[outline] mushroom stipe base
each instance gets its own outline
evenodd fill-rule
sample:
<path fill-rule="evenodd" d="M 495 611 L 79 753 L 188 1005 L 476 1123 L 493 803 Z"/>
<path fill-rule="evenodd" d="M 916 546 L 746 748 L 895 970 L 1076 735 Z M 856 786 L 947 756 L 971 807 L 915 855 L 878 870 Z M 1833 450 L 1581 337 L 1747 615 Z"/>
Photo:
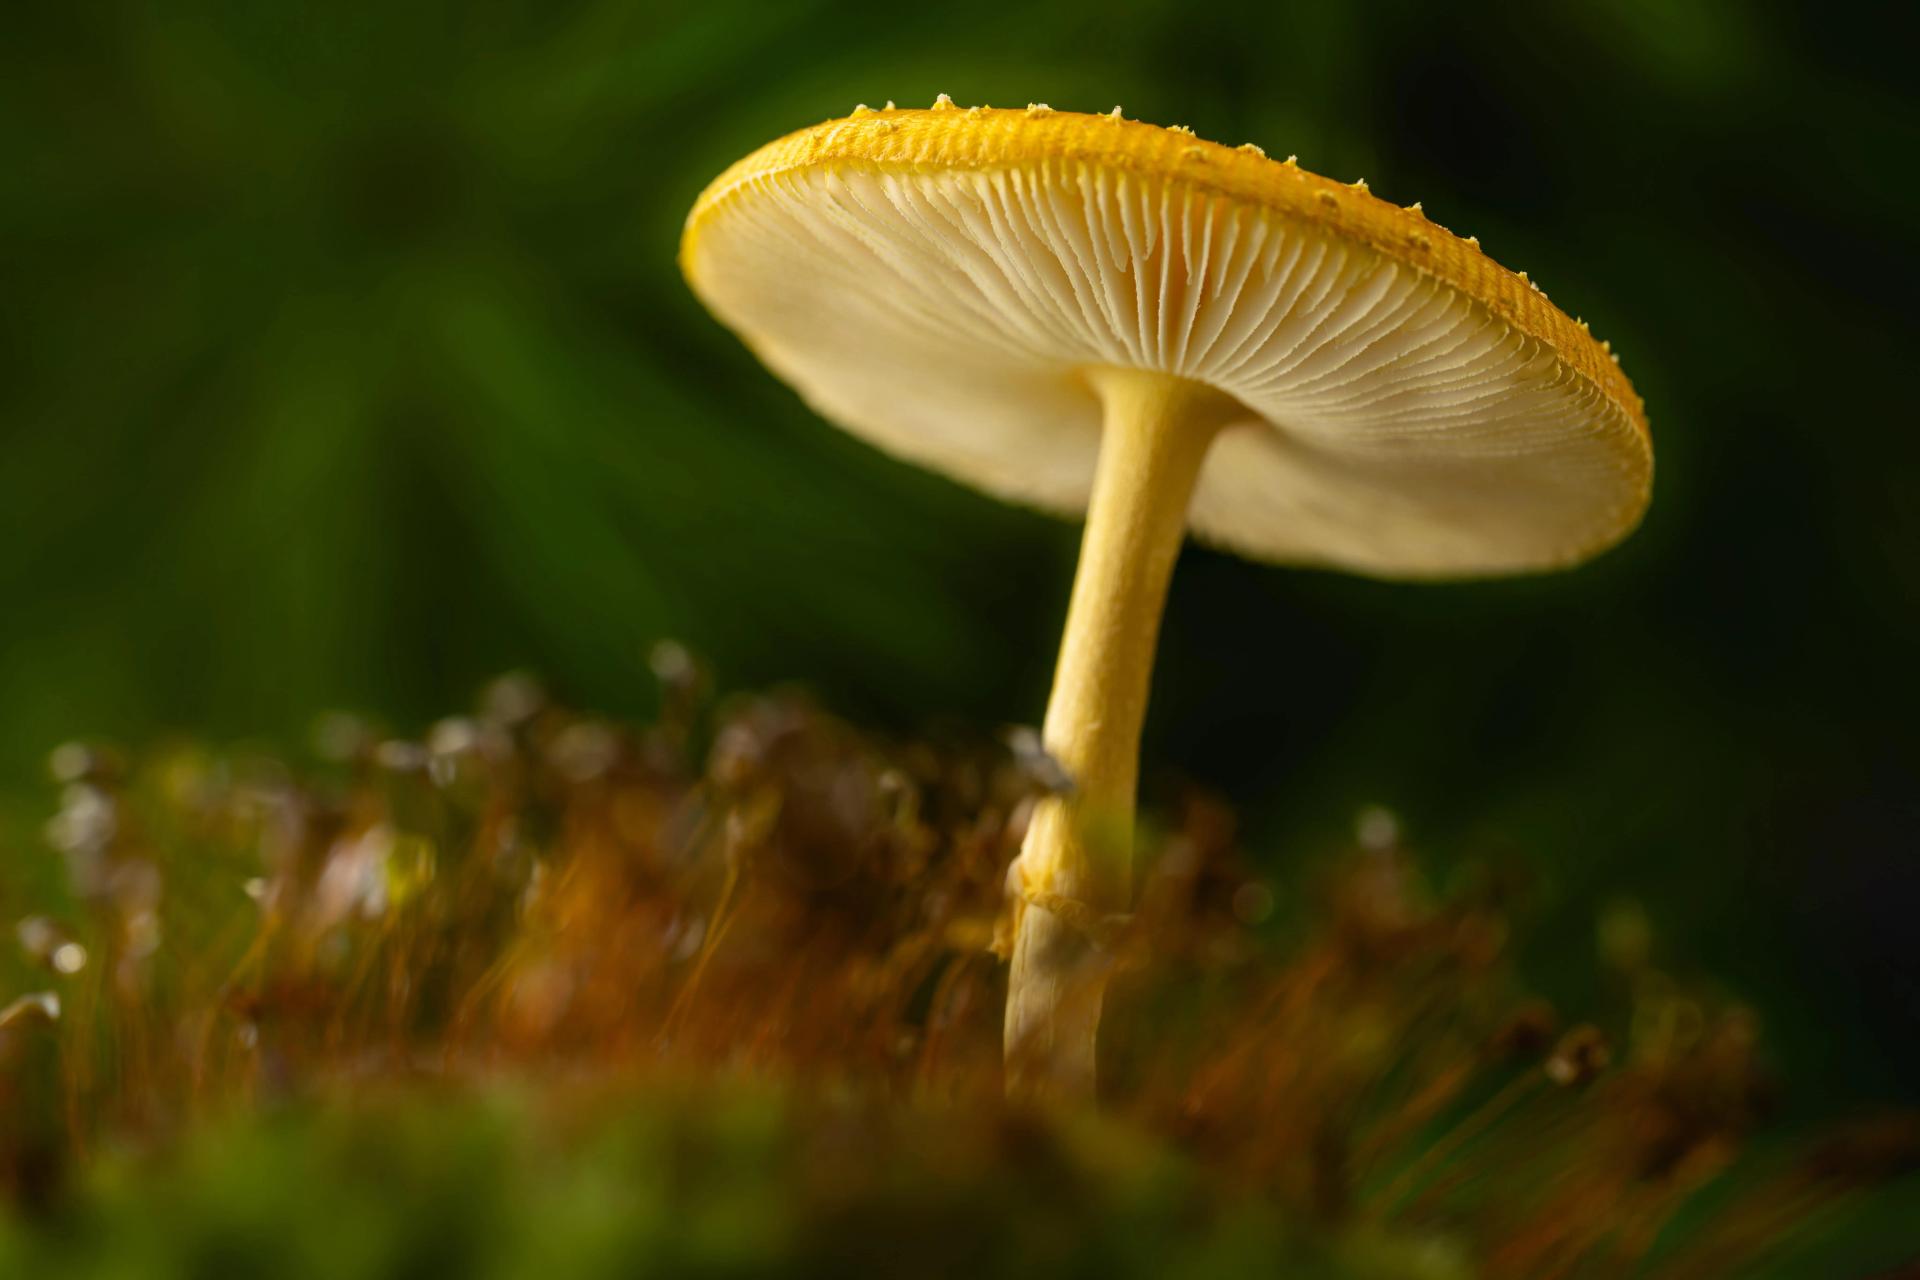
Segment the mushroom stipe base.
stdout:
<path fill-rule="evenodd" d="M 1086 373 L 1104 408 L 1101 446 L 1066 625 L 1043 730 L 1043 744 L 1074 780 L 1072 793 L 1047 799 L 1036 808 L 1020 855 L 1010 870 L 1016 915 L 1005 1032 L 1009 1092 L 1022 1096 L 1086 1096 L 1094 1090 L 1097 1029 L 1111 960 L 1076 912 L 1038 905 L 1052 898 L 1083 905 L 1090 919 L 1125 911 L 1130 899 L 1132 838 L 1139 746 L 1163 604 L 1186 529 L 1188 504 L 1206 454 L 1223 426 L 1245 414 L 1230 397 L 1177 376 L 1103 367 Z"/>

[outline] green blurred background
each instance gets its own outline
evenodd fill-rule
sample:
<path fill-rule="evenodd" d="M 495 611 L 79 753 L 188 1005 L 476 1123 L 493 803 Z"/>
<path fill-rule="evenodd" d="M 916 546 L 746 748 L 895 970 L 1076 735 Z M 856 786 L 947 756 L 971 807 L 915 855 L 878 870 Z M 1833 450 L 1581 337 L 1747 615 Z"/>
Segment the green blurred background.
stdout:
<path fill-rule="evenodd" d="M 1920 443 L 1912 396 L 1920 100 L 1902 86 L 1908 44 L 1842 5 L 1645 0 L 1581 4 L 983 3 L 902 6 L 647 0 L 307 5 L 103 3 L 14 5 L 0 58 L 0 787 L 5 861 L 39 860 L 46 749 L 75 735 L 141 742 L 178 731 L 296 745 L 317 709 L 364 706 L 412 729 L 508 666 L 542 670 L 572 700 L 643 715 L 648 644 L 671 634 L 713 660 L 723 687 L 797 678 L 845 713 L 883 726 L 1034 721 L 1043 704 L 1078 531 L 895 464 L 819 423 L 693 302 L 673 262 L 681 217 L 709 177 L 760 142 L 868 100 L 1111 107 L 1230 143 L 1251 140 L 1474 234 L 1612 340 L 1648 404 L 1660 456 L 1656 501 L 1641 533 L 1592 567 L 1552 578 L 1458 587 L 1395 586 L 1188 554 L 1173 589 L 1147 746 L 1149 803 L 1184 776 L 1230 796 L 1282 885 L 1369 801 L 1391 804 L 1440 867 L 1490 853 L 1537 870 L 1546 889 L 1533 963 L 1545 983 L 1583 998 L 1596 907 L 1623 893 L 1645 901 L 1675 967 L 1711 970 L 1760 1003 L 1804 1111 L 1920 1093 L 1919 824 Z"/>

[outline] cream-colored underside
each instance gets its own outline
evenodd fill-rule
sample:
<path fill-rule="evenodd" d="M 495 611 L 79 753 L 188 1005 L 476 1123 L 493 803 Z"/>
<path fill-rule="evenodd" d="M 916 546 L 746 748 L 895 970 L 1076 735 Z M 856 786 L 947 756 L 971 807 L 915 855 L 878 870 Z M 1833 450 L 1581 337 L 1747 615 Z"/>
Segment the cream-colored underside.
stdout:
<path fill-rule="evenodd" d="M 1164 181 L 1080 162 L 997 170 L 908 172 L 824 165 L 758 177 L 705 213 L 687 265 L 702 298 L 823 415 L 890 451 L 1004 497 L 1069 514 L 1085 509 L 1099 441 L 1100 409 L 1083 371 L 1099 364 L 1154 369 L 1217 387 L 1246 407 L 1246 421 L 1221 433 L 1199 479 L 1189 518 L 1198 535 L 1252 557 L 1395 577 L 1476 575 L 1553 567 L 1590 555 L 1625 534 L 1643 506 L 1649 465 L 1643 440 L 1618 408 L 1553 354 L 1445 284 L 1330 231 Z"/>

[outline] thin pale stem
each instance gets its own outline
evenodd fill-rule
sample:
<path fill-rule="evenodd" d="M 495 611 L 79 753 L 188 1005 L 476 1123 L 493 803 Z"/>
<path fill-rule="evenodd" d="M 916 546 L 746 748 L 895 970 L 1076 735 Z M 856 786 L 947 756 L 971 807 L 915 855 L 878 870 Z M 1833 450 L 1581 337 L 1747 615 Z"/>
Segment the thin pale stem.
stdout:
<path fill-rule="evenodd" d="M 1212 439 L 1235 412 L 1230 399 L 1172 375 L 1104 369 L 1089 376 L 1105 409 L 1102 440 L 1074 586 L 1043 732 L 1044 745 L 1075 780 L 1073 792 L 1037 805 L 1017 865 L 1017 919 L 1005 1025 L 1007 1089 L 1013 1096 L 1076 1098 L 1093 1094 L 1097 1029 L 1111 961 L 1096 939 L 1101 919 L 1126 911 L 1130 900 L 1132 843 L 1139 746 L 1162 607 L 1184 534 L 1191 494 Z"/>

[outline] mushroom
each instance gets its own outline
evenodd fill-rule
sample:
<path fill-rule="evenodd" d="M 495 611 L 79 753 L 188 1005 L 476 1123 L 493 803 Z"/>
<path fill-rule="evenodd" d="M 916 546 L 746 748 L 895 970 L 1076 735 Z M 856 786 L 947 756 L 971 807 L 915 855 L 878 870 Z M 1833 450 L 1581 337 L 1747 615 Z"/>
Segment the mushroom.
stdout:
<path fill-rule="evenodd" d="M 1629 533 L 1648 502 L 1653 452 L 1641 403 L 1609 350 L 1526 279 L 1411 209 L 1243 148 L 1108 115 L 955 107 L 944 95 L 932 110 L 866 109 L 784 137 L 729 167 L 701 194 L 685 225 L 680 264 L 697 296 L 821 415 L 892 453 L 1011 500 L 1087 519 L 1042 739 L 1074 784 L 1038 806 L 1008 880 L 1016 921 L 1005 1027 L 1008 1091 L 1029 1096 L 1090 1094 L 1112 935 L 1128 908 L 1138 751 L 1160 614 L 1184 532 L 1253 559 L 1398 579 L 1462 578 L 1561 569 L 1597 554 Z"/>

